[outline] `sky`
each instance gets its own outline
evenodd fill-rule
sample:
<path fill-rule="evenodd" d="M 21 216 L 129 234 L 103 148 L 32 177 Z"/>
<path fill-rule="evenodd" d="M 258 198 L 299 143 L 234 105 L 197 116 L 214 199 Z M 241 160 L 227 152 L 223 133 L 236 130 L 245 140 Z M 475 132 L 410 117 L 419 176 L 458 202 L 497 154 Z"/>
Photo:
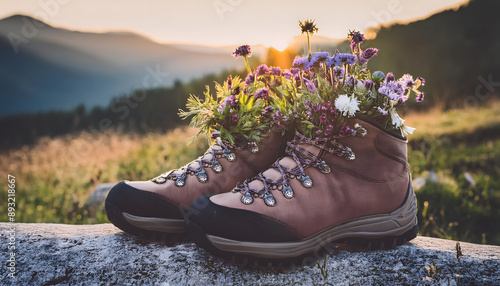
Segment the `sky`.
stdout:
<path fill-rule="evenodd" d="M 146 36 L 161 43 L 176 43 L 199 44 L 215 46 L 249 44 L 261 44 L 274 47 L 280 50 L 285 48 L 294 36 L 299 35 L 298 20 L 315 19 L 319 29 L 318 35 L 340 39 L 345 37 L 349 29 L 364 31 L 366 27 L 397 21 L 402 23 L 424 18 L 448 8 L 455 8 L 466 0 L 322 0 L 316 1 L 294 0 L 281 1 L 273 0 L 114 0 L 0 0 L 0 19 L 15 14 L 25 14 L 39 19 L 51 25 L 75 30 L 96 32 L 119 31 L 132 31 Z"/>

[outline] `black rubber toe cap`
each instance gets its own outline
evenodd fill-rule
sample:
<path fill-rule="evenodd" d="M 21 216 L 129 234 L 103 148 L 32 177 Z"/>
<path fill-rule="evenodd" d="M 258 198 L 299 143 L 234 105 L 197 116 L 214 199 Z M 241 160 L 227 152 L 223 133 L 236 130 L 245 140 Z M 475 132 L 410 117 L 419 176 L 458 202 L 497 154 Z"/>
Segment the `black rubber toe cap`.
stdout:
<path fill-rule="evenodd" d="M 193 223 L 200 227 L 204 233 L 229 239 L 241 241 L 264 242 L 286 242 L 299 241 L 299 238 L 286 226 L 272 219 L 255 212 L 244 210 L 230 208 L 218 205 L 208 199 L 213 195 L 207 195 L 196 200 L 184 215 L 184 218 L 187 225 Z"/>
<path fill-rule="evenodd" d="M 167 201 L 162 197 L 154 193 L 137 189 L 129 185 L 122 181 L 114 186 L 109 192 L 106 198 L 106 203 L 111 204 L 118 208 L 122 212 L 126 212 L 136 216 L 161 218 L 182 219 L 182 213 L 179 207 Z"/>

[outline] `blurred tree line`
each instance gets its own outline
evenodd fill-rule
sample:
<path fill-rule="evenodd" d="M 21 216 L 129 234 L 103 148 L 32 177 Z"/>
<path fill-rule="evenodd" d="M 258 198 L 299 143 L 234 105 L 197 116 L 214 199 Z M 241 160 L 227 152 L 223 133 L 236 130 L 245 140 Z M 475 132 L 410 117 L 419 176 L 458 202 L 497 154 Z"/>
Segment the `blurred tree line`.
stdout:
<path fill-rule="evenodd" d="M 0 118 L 0 131 L 3 135 L 0 139 L 0 150 L 34 143 L 38 137 L 46 136 L 51 137 L 84 130 L 106 131 L 112 129 L 122 132 L 131 132 L 144 133 L 154 131 L 163 132 L 179 125 L 189 123 L 179 118 L 177 110 L 185 108 L 187 98 L 191 93 L 201 96 L 208 85 L 213 92 L 215 82 L 223 82 L 229 74 L 236 76 L 246 76 L 243 71 L 226 71 L 216 75 L 208 75 L 187 83 L 176 82 L 172 87 L 137 90 L 128 95 L 124 95 L 114 98 L 107 107 L 96 107 L 87 111 L 83 104 L 70 111 L 53 111 L 34 114 L 19 114 Z"/>
<path fill-rule="evenodd" d="M 475 107 L 484 104 L 487 100 L 498 96 L 500 89 L 500 22 L 497 15 L 500 10 L 500 1 L 492 0 L 472 0 L 465 6 L 460 7 L 457 11 L 449 10 L 436 14 L 426 19 L 404 25 L 398 24 L 387 27 L 383 27 L 376 31 L 376 38 L 363 44 L 364 47 L 376 47 L 381 51 L 369 62 L 372 70 L 392 71 L 396 76 L 401 76 L 405 73 L 409 73 L 415 76 L 423 76 L 426 80 L 426 85 L 422 90 L 426 91 L 425 101 L 421 104 L 410 104 L 412 109 L 416 108 L 421 110 L 436 106 L 446 109 Z"/>

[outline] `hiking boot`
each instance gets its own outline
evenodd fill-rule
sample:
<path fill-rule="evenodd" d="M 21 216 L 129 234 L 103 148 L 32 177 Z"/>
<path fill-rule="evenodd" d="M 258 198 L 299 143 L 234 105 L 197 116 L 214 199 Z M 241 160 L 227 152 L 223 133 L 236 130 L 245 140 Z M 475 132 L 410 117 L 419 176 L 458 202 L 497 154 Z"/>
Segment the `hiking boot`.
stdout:
<path fill-rule="evenodd" d="M 280 130 L 273 129 L 269 134 L 258 143 L 245 143 L 234 145 L 217 138 L 213 145 L 208 149 L 204 155 L 181 168 L 160 175 L 150 181 L 123 181 L 114 186 L 110 191 L 104 203 L 109 221 L 119 228 L 128 233 L 144 237 L 161 238 L 167 238 L 168 234 L 185 233 L 183 214 L 188 207 L 198 198 L 208 194 L 217 194 L 231 191 L 237 183 L 246 179 L 269 167 L 275 160 L 284 154 L 287 140 L 292 137 L 286 133 L 283 137 Z"/>
<path fill-rule="evenodd" d="M 213 253 L 229 259 L 240 258 L 270 261 L 277 260 L 283 263 L 284 259 L 316 257 L 325 250 L 330 252 L 336 242 L 347 240 L 365 244 L 369 248 L 374 249 L 395 247 L 417 236 L 416 198 L 410 182 L 410 173 L 407 161 L 407 139 L 384 129 L 376 122 L 354 118 L 347 123 L 349 127 L 343 135 L 312 140 L 297 132 L 295 138 L 288 143 L 287 156 L 277 160 L 269 169 L 242 183 L 231 192 L 218 195 L 209 195 L 197 200 L 185 215 L 188 235 L 195 243 Z"/>

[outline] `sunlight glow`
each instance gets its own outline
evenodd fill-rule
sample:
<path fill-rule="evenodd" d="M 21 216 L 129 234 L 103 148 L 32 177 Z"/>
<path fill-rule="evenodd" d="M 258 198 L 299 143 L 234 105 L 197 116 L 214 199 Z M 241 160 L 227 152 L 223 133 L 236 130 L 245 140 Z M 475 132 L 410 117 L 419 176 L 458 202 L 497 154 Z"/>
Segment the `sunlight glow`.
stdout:
<path fill-rule="evenodd" d="M 285 50 L 288 46 L 288 43 L 285 41 L 278 39 L 276 40 L 278 41 L 272 42 L 270 43 L 270 47 L 271 46 L 275 49 L 281 52 Z"/>

